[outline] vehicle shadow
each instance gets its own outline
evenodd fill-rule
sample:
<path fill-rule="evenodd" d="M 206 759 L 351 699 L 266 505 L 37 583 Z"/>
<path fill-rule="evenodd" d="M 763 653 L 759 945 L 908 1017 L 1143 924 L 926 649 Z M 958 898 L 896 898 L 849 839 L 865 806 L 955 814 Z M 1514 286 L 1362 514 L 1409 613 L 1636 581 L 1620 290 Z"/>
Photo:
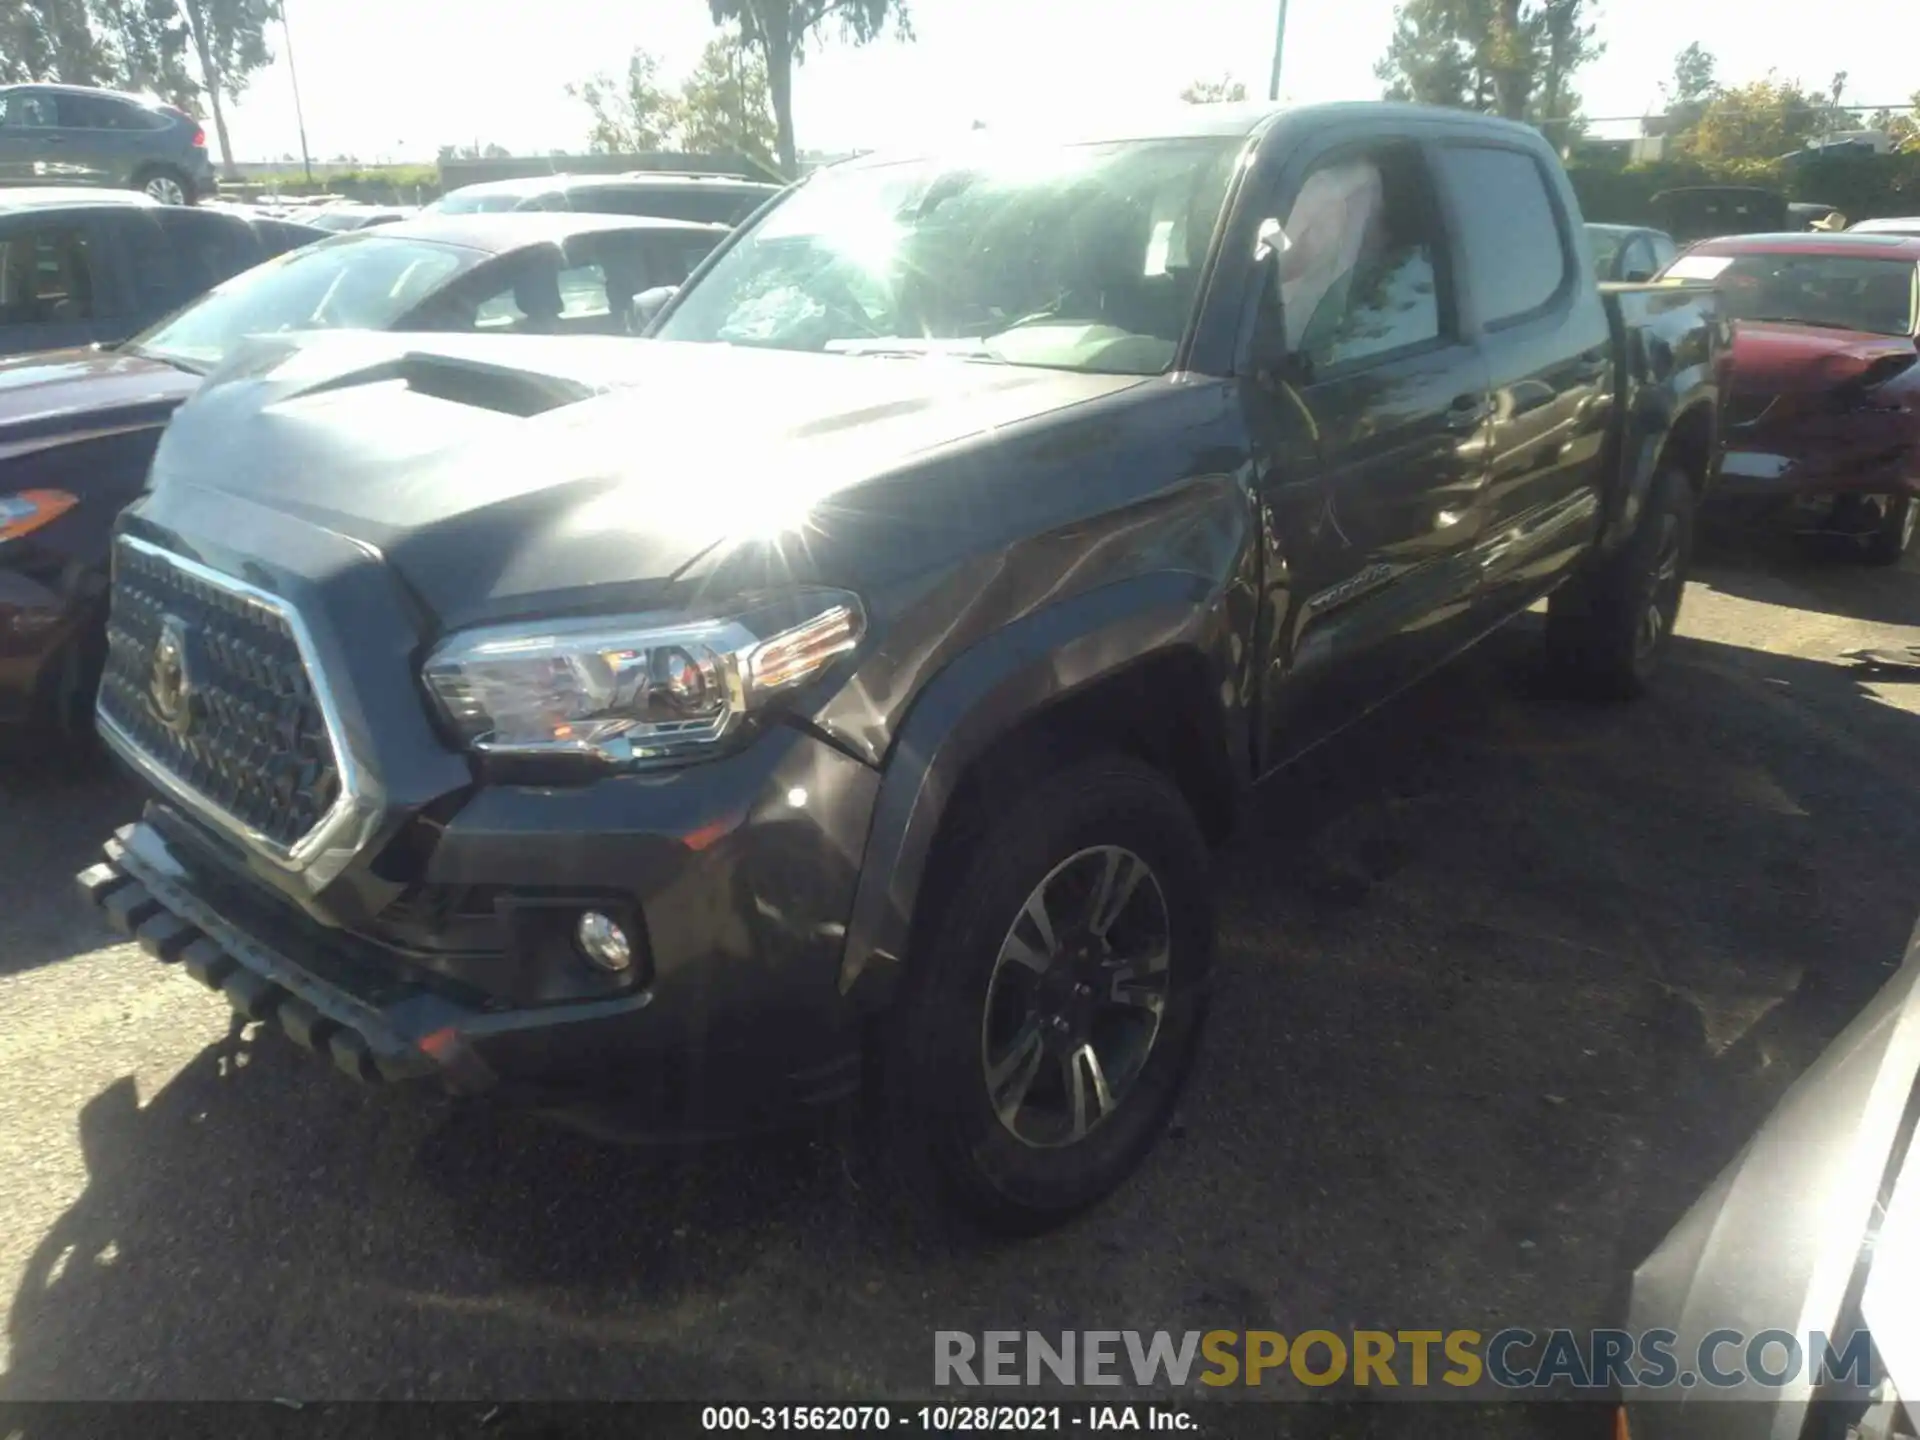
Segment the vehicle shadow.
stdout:
<path fill-rule="evenodd" d="M 77 1117 L 85 1190 L 36 1246 L 11 1302 L 4 1398 L 820 1398 L 932 1396 L 934 1331 L 1113 1329 L 1584 1326 L 1616 1320 L 1620 1281 L 1898 961 L 1915 908 L 1911 857 L 1920 851 L 1920 718 L 1880 702 L 1842 667 L 1683 639 L 1657 696 L 1640 705 L 1592 709 L 1552 697 L 1540 681 L 1530 621 L 1308 759 L 1274 784 L 1221 860 L 1221 951 L 1211 1040 L 1173 1130 L 1137 1178 L 1085 1219 L 1030 1243 L 990 1244 L 907 1221 L 839 1116 L 808 1133 L 670 1155 L 610 1147 L 532 1119 L 409 1093 L 358 1091 L 279 1040 L 235 1030 L 158 1084 L 130 1075 L 91 1097 Z"/>
<path fill-rule="evenodd" d="M 16 750 L 0 754 L 0 977 L 16 973 L 118 940 L 76 895 L 72 877 L 98 858 L 102 842 L 119 826 L 137 817 L 141 804 L 140 794 L 95 751 L 80 756 Z M 53 903 L 52 896 L 72 903 Z"/>
<path fill-rule="evenodd" d="M 1920 556 L 1911 554 L 1898 566 L 1879 567 L 1863 563 L 1858 548 L 1843 541 L 1804 539 L 1765 532 L 1720 529 L 1705 537 L 1694 568 L 1694 580 L 1720 593 L 1769 604 L 1885 625 L 1920 626 Z"/>

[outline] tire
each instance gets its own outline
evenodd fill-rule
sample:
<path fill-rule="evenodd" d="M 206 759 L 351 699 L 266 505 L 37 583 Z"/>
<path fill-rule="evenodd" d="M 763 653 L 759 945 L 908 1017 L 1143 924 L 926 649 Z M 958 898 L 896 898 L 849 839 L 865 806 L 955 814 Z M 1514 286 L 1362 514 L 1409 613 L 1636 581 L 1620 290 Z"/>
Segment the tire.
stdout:
<path fill-rule="evenodd" d="M 1862 541 L 1862 555 L 1867 564 L 1878 566 L 1891 566 L 1899 563 L 1911 547 L 1920 515 L 1920 508 L 1912 495 L 1887 496 L 1887 509 L 1879 526 Z"/>
<path fill-rule="evenodd" d="M 994 797 L 955 845 L 946 848 L 948 883 L 932 897 L 900 1003 L 891 1014 L 883 1080 L 893 1156 L 918 1194 L 996 1234 L 1032 1234 L 1058 1224 L 1107 1195 L 1133 1171 L 1157 1140 L 1179 1096 L 1203 1027 L 1213 943 L 1213 912 L 1206 843 L 1187 804 L 1165 775 L 1128 757 L 1112 755 L 1087 760 Z M 1116 876 L 1127 898 L 1109 912 L 1099 937 L 1083 929 L 1103 883 Z M 1048 946 L 1029 909 L 1038 896 L 1053 932 L 1053 964 L 1041 975 L 1032 962 Z"/>
<path fill-rule="evenodd" d="M 1564 586 L 1550 599 L 1546 632 L 1549 663 L 1569 688 L 1590 698 L 1608 700 L 1632 699 L 1645 691 L 1671 643 L 1693 547 L 1696 507 L 1690 478 L 1677 466 L 1667 466 L 1654 478 L 1645 502 L 1640 523 L 1628 542 L 1591 572 Z"/>
<path fill-rule="evenodd" d="M 181 172 L 169 166 L 152 166 L 144 169 L 134 177 L 134 186 L 162 204 L 182 206 L 193 205 L 194 188 L 191 181 Z"/>

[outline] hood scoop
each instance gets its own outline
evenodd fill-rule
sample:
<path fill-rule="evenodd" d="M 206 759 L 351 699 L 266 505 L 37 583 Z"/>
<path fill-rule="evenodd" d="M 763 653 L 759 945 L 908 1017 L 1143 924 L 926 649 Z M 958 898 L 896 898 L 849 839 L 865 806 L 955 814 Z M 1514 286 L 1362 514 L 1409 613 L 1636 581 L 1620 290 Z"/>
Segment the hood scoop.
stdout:
<path fill-rule="evenodd" d="M 335 390 L 398 382 L 411 392 L 447 402 L 520 418 L 530 418 L 601 394 L 601 388 L 574 379 L 492 363 L 462 355 L 409 352 L 378 365 L 329 378 L 304 392 L 311 396 Z"/>

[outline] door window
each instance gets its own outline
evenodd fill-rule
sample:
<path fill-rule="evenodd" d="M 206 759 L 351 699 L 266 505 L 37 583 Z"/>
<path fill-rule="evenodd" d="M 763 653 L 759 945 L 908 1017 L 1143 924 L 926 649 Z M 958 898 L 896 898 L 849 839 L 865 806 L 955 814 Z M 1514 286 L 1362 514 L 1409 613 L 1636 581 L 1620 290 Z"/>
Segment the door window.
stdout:
<path fill-rule="evenodd" d="M 168 248 L 175 253 L 175 267 L 182 278 L 183 298 L 199 294 L 251 267 L 261 258 L 260 248 L 248 226 L 229 217 L 178 207 L 167 207 L 158 214 Z"/>
<path fill-rule="evenodd" d="M 557 270 L 549 263 L 527 264 L 517 272 L 512 283 L 481 302 L 474 313 L 473 329 L 493 333 L 557 334 L 625 333 L 624 314 L 610 304 L 606 271 L 599 263 L 580 264 Z"/>
<path fill-rule="evenodd" d="M 137 123 L 134 110 L 123 103 L 99 96 L 63 93 L 57 97 L 58 123 L 62 128 L 96 130 L 121 130 L 146 128 L 143 124 Z"/>
<path fill-rule="evenodd" d="M 1482 325 L 1491 326 L 1519 319 L 1548 306 L 1570 278 L 1571 262 L 1547 178 L 1535 157 L 1523 151 L 1490 146 L 1449 144 L 1440 150 L 1438 162 L 1460 217 L 1465 268 Z"/>
<path fill-rule="evenodd" d="M 54 128 L 57 122 L 53 97 L 37 94 L 16 94 L 0 98 L 0 127 L 10 130 Z"/>
<path fill-rule="evenodd" d="M 66 324 L 92 319 L 95 315 L 94 285 L 86 235 L 76 226 L 46 226 L 14 232 L 0 240 L 0 324 Z"/>
<path fill-rule="evenodd" d="M 1289 353 L 1304 356 L 1316 370 L 1360 363 L 1437 341 L 1443 334 L 1441 295 L 1442 237 L 1425 172 L 1416 152 L 1404 147 L 1346 154 L 1313 170 L 1302 185 L 1283 221 L 1263 227 L 1263 241 L 1276 252 L 1279 301 Z"/>

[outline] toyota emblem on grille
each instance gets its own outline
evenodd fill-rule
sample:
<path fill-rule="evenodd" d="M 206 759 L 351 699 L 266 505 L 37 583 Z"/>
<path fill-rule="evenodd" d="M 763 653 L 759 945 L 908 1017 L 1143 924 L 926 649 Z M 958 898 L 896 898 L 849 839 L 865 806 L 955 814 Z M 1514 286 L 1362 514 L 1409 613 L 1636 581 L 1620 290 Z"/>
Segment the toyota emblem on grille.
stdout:
<path fill-rule="evenodd" d="M 149 693 L 155 715 L 176 734 L 184 735 L 191 726 L 193 686 L 185 622 L 175 616 L 164 617 L 154 651 Z"/>

